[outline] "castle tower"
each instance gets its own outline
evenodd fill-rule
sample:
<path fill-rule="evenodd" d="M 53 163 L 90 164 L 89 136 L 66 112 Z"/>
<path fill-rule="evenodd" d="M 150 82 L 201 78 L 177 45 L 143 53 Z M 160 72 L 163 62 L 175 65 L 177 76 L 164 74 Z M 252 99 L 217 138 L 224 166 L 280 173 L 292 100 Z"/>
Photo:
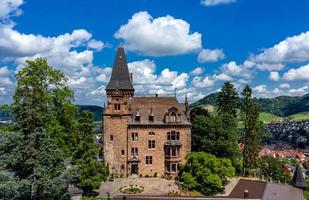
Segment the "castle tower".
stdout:
<path fill-rule="evenodd" d="M 104 117 L 103 128 L 104 126 L 104 158 L 105 162 L 109 165 L 110 169 L 110 173 L 124 175 L 126 174 L 127 153 L 127 133 L 128 119 L 130 119 L 130 109 L 128 105 L 128 100 L 133 97 L 134 93 L 134 89 L 131 82 L 131 77 L 128 68 L 125 55 L 124 48 L 119 47 L 116 54 L 110 80 L 106 87 L 107 101 L 106 108 L 103 115 Z"/>

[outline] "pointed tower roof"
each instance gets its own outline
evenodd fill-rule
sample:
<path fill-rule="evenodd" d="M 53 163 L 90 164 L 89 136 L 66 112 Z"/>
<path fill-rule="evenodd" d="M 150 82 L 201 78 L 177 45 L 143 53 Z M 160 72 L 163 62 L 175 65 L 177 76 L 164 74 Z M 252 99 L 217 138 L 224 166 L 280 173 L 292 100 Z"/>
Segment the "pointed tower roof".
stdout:
<path fill-rule="evenodd" d="M 303 189 L 308 188 L 308 185 L 305 183 L 302 171 L 300 164 L 298 164 L 295 170 L 291 183 L 292 186 Z"/>
<path fill-rule="evenodd" d="M 109 82 L 106 87 L 106 90 L 134 90 L 133 86 L 131 82 L 129 72 L 125 55 L 124 49 L 123 47 L 119 47 L 116 54 L 112 71 L 111 77 Z"/>

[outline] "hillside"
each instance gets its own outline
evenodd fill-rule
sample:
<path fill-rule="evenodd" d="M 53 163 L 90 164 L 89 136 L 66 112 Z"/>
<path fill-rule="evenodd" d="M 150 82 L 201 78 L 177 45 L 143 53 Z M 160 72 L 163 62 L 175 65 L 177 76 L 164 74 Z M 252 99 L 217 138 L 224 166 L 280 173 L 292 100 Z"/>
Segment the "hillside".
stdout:
<path fill-rule="evenodd" d="M 94 117 L 94 121 L 101 121 L 102 119 L 103 108 L 99 106 L 91 105 L 77 105 L 78 108 L 80 112 L 87 110 L 91 112 L 93 112 Z M 0 107 L 0 121 L 3 120 L 8 120 L 13 119 L 13 115 L 10 113 L 6 107 Z"/>
<path fill-rule="evenodd" d="M 261 112 L 270 113 L 277 116 L 284 117 L 298 113 L 309 111 L 309 94 L 306 95 L 298 97 L 286 96 L 281 96 L 273 98 L 255 98 L 255 101 L 259 104 L 261 111 Z M 210 105 L 216 106 L 217 104 L 216 102 L 218 97 L 218 93 L 213 93 L 206 96 L 200 100 L 196 102 L 191 105 L 193 107 L 197 106 Z M 240 105 L 241 99 L 239 99 L 237 103 Z"/>

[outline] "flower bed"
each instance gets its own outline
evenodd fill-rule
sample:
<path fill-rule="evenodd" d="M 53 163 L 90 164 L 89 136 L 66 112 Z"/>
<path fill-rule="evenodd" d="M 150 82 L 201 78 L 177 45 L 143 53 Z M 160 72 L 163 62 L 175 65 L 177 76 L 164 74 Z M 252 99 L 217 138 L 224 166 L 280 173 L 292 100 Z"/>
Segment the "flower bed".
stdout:
<path fill-rule="evenodd" d="M 135 185 L 131 185 L 127 186 L 124 186 L 120 188 L 120 192 L 124 193 L 125 194 L 132 194 L 141 193 L 144 189 L 144 187 L 143 186 Z"/>

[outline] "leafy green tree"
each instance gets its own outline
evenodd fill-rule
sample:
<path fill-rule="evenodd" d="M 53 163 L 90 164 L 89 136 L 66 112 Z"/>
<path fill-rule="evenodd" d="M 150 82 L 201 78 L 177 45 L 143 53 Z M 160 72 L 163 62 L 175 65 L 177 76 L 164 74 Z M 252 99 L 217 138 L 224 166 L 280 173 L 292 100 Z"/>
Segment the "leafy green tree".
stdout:
<path fill-rule="evenodd" d="M 285 171 L 285 166 L 286 162 L 283 160 L 269 156 L 264 156 L 258 160 L 258 166 L 260 171 L 260 175 L 266 177 L 264 178 L 272 179 L 272 181 L 284 183 L 286 183 L 290 182 L 291 178 L 291 174 Z"/>
<path fill-rule="evenodd" d="M 221 158 L 217 158 L 216 156 L 203 152 L 192 152 L 187 156 L 187 160 L 185 165 L 181 167 L 179 175 L 179 179 L 183 184 L 186 187 L 190 190 L 196 190 L 200 192 L 205 195 L 212 195 L 217 193 L 223 191 L 224 186 L 227 182 L 227 178 L 233 177 L 235 174 L 235 170 L 232 165 L 231 161 L 229 159 Z"/>
<path fill-rule="evenodd" d="M 34 131 L 42 132 L 43 129 L 55 140 L 57 144 L 68 157 L 70 154 L 70 150 L 76 146 L 77 126 L 77 122 L 76 118 L 77 114 L 77 107 L 70 102 L 73 100 L 73 93 L 66 84 L 67 79 L 63 73 L 48 65 L 47 60 L 42 58 L 38 58 L 33 61 L 26 61 L 28 65 L 19 71 L 16 76 L 17 86 L 13 97 L 15 102 L 12 107 L 18 129 L 27 134 Z"/>
<path fill-rule="evenodd" d="M 237 127 L 237 123 L 236 119 L 227 113 L 222 113 L 215 116 L 196 116 L 192 122 L 193 123 L 192 134 L 192 151 L 203 151 L 208 153 L 213 154 L 218 157 L 232 159 L 234 166 L 237 164 L 239 156 L 239 150 L 237 145 L 238 137 L 238 133 L 236 127 Z"/>
<path fill-rule="evenodd" d="M 261 138 L 262 126 L 261 122 L 259 120 L 259 107 L 254 101 L 252 97 L 252 90 L 247 84 L 241 93 L 243 100 L 241 107 L 241 118 L 244 123 L 244 132 L 243 141 L 244 145 L 243 154 L 243 175 L 248 175 L 251 171 L 257 167 L 257 162 L 258 156 L 260 149 Z"/>
<path fill-rule="evenodd" d="M 12 172 L 6 171 L 0 171 L 0 199 L 3 200 L 11 200 L 26 199 L 27 197 L 30 193 L 29 188 L 31 187 L 29 181 L 24 179 L 25 180 L 17 180 L 15 176 Z"/>
<path fill-rule="evenodd" d="M 97 160 L 98 153 L 97 148 L 94 142 L 95 138 L 95 133 L 93 121 L 93 116 L 91 112 L 84 111 L 81 113 L 81 117 L 79 121 L 79 134 L 78 145 L 76 151 L 74 155 L 74 162 L 76 165 L 75 171 L 76 170 L 79 181 L 78 186 L 82 188 L 86 194 L 92 192 L 94 188 L 98 188 L 103 180 L 106 180 L 107 175 L 102 163 Z"/>
<path fill-rule="evenodd" d="M 14 95 L 13 113 L 15 117 L 17 129 L 21 132 L 21 139 L 13 151 L 14 159 L 8 166 L 16 172 L 16 176 L 22 179 L 26 179 L 31 181 L 31 198 L 35 200 L 38 199 L 59 199 L 65 192 L 67 184 L 60 180 L 64 167 L 64 152 L 67 146 L 72 142 L 68 139 L 68 144 L 62 145 L 59 141 L 66 139 L 65 132 L 61 130 L 65 123 L 58 120 L 60 115 L 66 115 L 57 111 L 62 108 L 62 113 L 72 98 L 73 94 L 66 85 L 66 79 L 63 73 L 49 66 L 46 59 L 39 58 L 33 61 L 26 61 L 28 65 L 20 70 L 16 75 L 17 85 Z M 62 133 L 57 135 L 55 132 Z M 65 184 L 59 184 L 60 181 Z M 60 101 L 64 104 L 59 104 Z"/>
<path fill-rule="evenodd" d="M 235 119 L 237 116 L 237 105 L 238 95 L 234 86 L 231 82 L 225 82 L 219 93 L 217 101 L 218 107 L 218 112 L 221 113 L 230 113 Z"/>

